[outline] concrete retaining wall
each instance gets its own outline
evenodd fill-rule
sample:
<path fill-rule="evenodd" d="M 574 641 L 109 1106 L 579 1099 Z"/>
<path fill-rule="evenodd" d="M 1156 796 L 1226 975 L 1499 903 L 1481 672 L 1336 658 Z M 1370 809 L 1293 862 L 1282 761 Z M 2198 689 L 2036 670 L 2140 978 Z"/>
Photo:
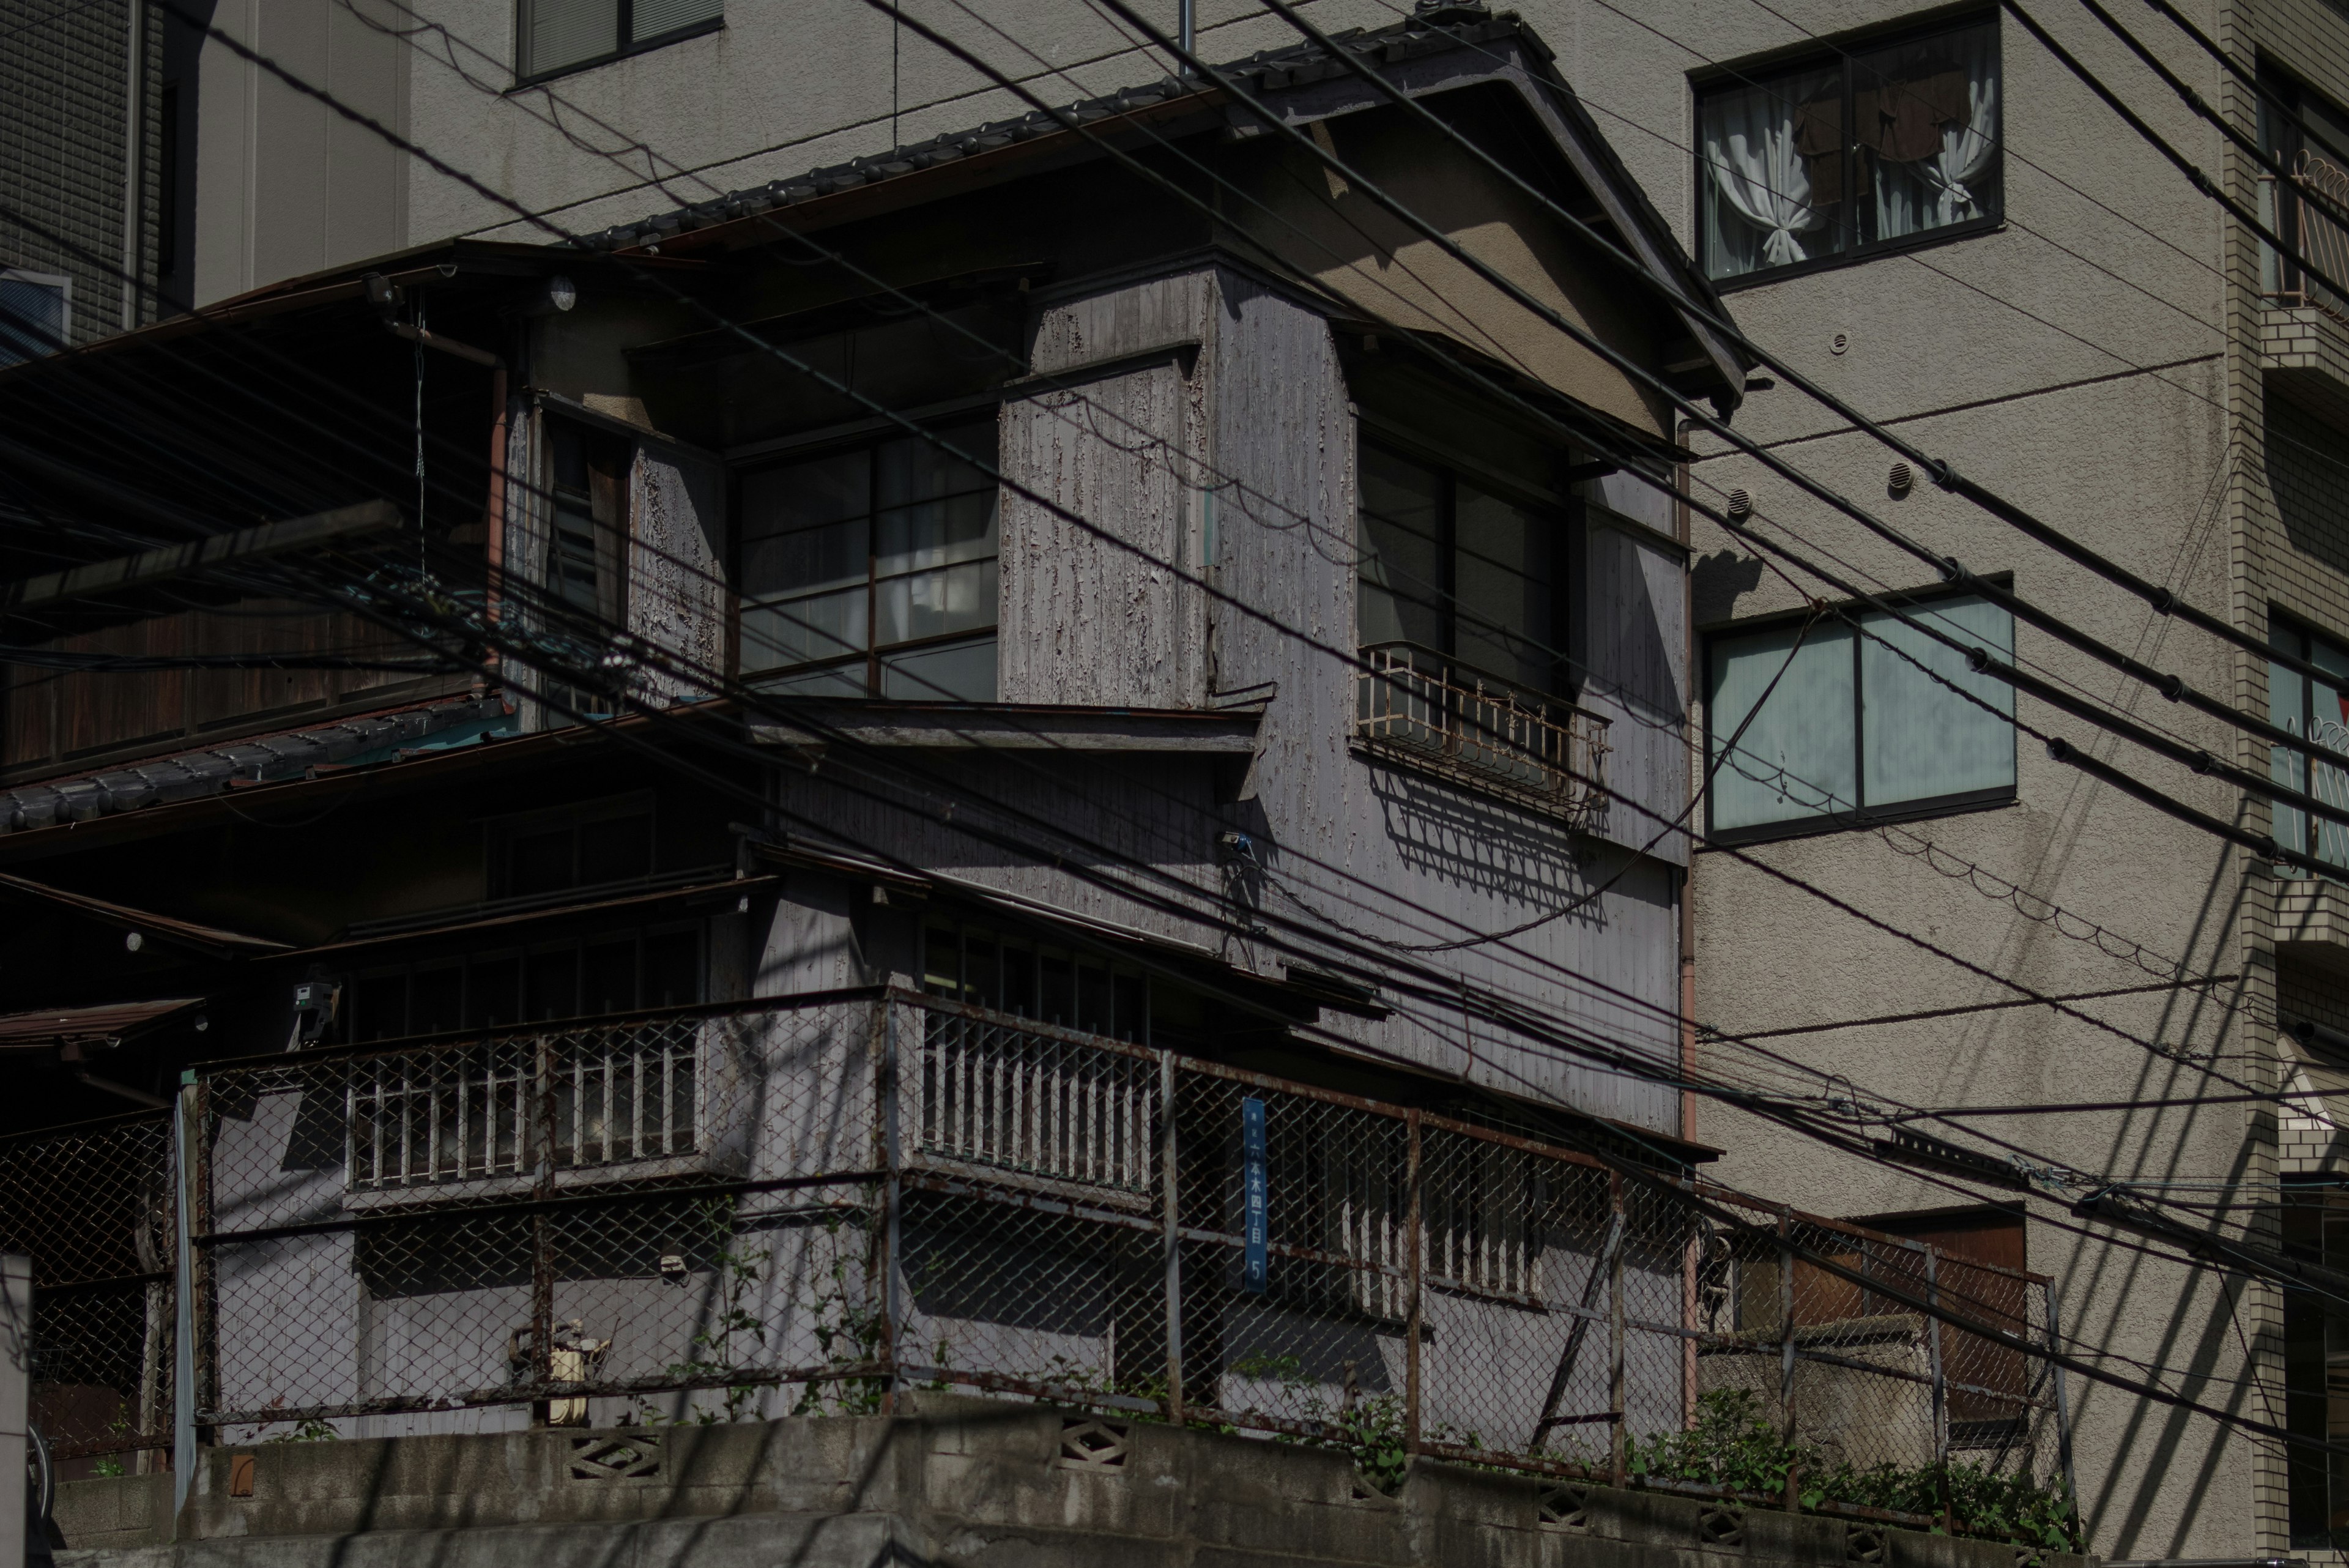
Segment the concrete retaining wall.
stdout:
<path fill-rule="evenodd" d="M 204 1451 L 174 1542 L 169 1540 L 169 1475 L 67 1483 L 58 1504 L 65 1568 L 359 1568 L 429 1562 L 438 1568 L 617 1563 L 876 1568 L 879 1564 L 1441 1563 L 1452 1568 L 1571 1563 L 1618 1568 L 1727 1568 L 1732 1562 L 1911 1568 L 2018 1568 L 2024 1559 L 2011 1546 L 1423 1462 L 1394 1498 L 1375 1492 L 1342 1454 L 1156 1425 L 1112 1422 L 1034 1406 L 929 1395 L 905 1417 L 838 1417 L 628 1433 L 561 1430 L 290 1444 Z M 2041 1568 L 2085 1568 L 2085 1559 L 2049 1557 Z"/>

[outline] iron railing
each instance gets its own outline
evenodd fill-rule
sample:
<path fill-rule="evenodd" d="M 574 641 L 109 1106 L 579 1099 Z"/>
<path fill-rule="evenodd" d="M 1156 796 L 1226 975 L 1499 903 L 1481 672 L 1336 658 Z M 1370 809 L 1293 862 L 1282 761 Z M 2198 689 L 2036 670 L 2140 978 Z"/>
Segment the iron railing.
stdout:
<path fill-rule="evenodd" d="M 1361 649 L 1366 668 L 1357 675 L 1356 742 L 1395 760 L 1579 819 L 1604 809 L 1608 720 L 1561 700 L 1535 698 L 1447 664 L 1441 657 L 1409 644 L 1381 644 Z"/>
<path fill-rule="evenodd" d="M 2349 212 L 2349 172 L 2303 150 L 2295 159 L 2292 174 L 2286 181 L 2261 174 L 2262 203 L 2272 228 L 2295 246 L 2315 268 L 2334 280 L 2349 279 L 2349 228 L 2344 228 L 2338 215 Z M 2313 306 L 2349 326 L 2349 302 L 2305 274 L 2304 270 L 2263 244 L 2263 294 L 2282 305 Z"/>
<path fill-rule="evenodd" d="M 522 1421 L 601 1426 L 882 1409 L 904 1388 L 957 1386 L 1335 1444 L 1620 1481 L 1644 1445 L 1687 1428 L 1708 1396 L 1734 1396 L 1774 1430 L 1857 1467 L 1967 1459 L 2045 1481 L 2060 1473 L 2061 1422 L 2049 1364 L 2026 1353 L 2053 1333 L 2045 1281 L 1510 1133 L 902 991 L 866 989 L 471 1040 L 301 1053 L 202 1070 L 188 1094 L 194 1135 L 195 1422 L 214 1440 L 493 1429 Z M 1959 1331 L 1920 1307 L 1940 1302 L 2000 1335 Z M 378 1147 L 414 1148 L 398 1181 Z M 394 1105 L 409 1130 L 378 1140 Z M 692 1105 L 689 1141 L 670 1111 Z"/>

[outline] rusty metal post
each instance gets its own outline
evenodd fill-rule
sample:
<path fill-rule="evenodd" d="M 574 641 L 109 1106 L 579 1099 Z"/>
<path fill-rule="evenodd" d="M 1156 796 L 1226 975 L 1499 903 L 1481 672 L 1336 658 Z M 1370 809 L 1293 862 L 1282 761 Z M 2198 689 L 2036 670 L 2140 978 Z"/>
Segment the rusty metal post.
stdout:
<path fill-rule="evenodd" d="M 1609 1177 L 1610 1212 L 1619 1240 L 1609 1264 L 1609 1386 L 1610 1476 L 1618 1488 L 1624 1484 L 1627 1470 L 1626 1371 L 1626 1341 L 1623 1257 L 1629 1246 L 1623 1176 L 1616 1170 Z"/>
<path fill-rule="evenodd" d="M 1166 1413 L 1170 1422 L 1179 1425 L 1185 1421 L 1183 1366 L 1183 1324 L 1177 1166 L 1178 1148 L 1175 1107 L 1176 1077 L 1172 1052 L 1159 1053 L 1159 1092 L 1162 1123 L 1161 1148 L 1163 1228 L 1164 1309 L 1165 1314 L 1167 1367 Z"/>
<path fill-rule="evenodd" d="M 1794 1277 L 1795 1253 L 1792 1240 L 1791 1210 L 1782 1208 L 1779 1228 L 1780 1236 L 1778 1292 L 1781 1318 L 1781 1366 L 1782 1436 L 1789 1449 L 1796 1441 L 1798 1429 L 1795 1410 L 1795 1377 L 1796 1359 Z M 1795 1466 L 1790 1465 L 1786 1478 L 1785 1506 L 1791 1511 L 1799 1508 L 1799 1480 Z"/>
<path fill-rule="evenodd" d="M 882 1124 L 885 1178 L 885 1198 L 880 1250 L 883 1341 L 877 1349 L 885 1375 L 881 1413 L 895 1415 L 901 1386 L 900 1347 L 905 1303 L 902 1275 L 903 1228 L 903 1158 L 897 1011 L 885 994 L 874 1004 L 880 1011 L 875 1082 Z"/>
<path fill-rule="evenodd" d="M 194 1417 L 199 1404 L 196 1348 L 197 1291 L 192 1242 L 198 1208 L 196 1199 L 208 1174 L 203 1161 L 199 1085 L 194 1069 L 184 1069 L 173 1117 L 173 1168 L 176 1215 L 172 1463 L 175 1520 L 185 1502 L 196 1464 L 197 1431 Z"/>
<path fill-rule="evenodd" d="M 553 1376 L 554 1302 L 554 1240 L 551 1210 L 542 1205 L 531 1216 L 531 1287 L 532 1380 L 543 1392 L 531 1405 L 531 1425 L 541 1428 L 552 1424 L 552 1405 L 543 1391 Z M 533 1067 L 537 1094 L 535 1115 L 538 1145 L 534 1160 L 533 1196 L 542 1200 L 554 1197 L 557 1093 L 553 1036 L 543 1033 L 534 1039 Z"/>
<path fill-rule="evenodd" d="M 1406 1279 L 1408 1295 L 1406 1323 L 1405 1452 L 1413 1456 L 1419 1452 L 1423 1438 L 1423 1373 L 1422 1339 L 1423 1325 L 1423 1141 L 1420 1112 L 1414 1109 L 1406 1112 L 1407 1149 L 1406 1181 L 1408 1193 Z"/>
<path fill-rule="evenodd" d="M 1937 1474 L 1936 1486 L 1941 1503 L 1943 1531 L 1954 1533 L 1947 1464 L 1949 1450 L 1948 1403 L 1942 1323 L 1939 1317 L 1929 1314 L 1927 1323 L 1931 1388 L 1930 1394 L 1933 1431 L 1933 1459 Z M 1922 1250 L 1925 1266 L 1926 1298 L 1930 1308 L 1939 1309 L 1938 1250 L 1927 1244 L 1917 1243 Z"/>
<path fill-rule="evenodd" d="M 2050 1359 L 2049 1366 L 2053 1379 L 2059 1464 L 2075 1521 L 2079 1514 L 2064 1368 L 2060 1361 Z M 2054 1284 L 2052 1278 L 2044 1287 L 2046 1349 L 2052 1355 L 2061 1349 L 2060 1325 Z"/>

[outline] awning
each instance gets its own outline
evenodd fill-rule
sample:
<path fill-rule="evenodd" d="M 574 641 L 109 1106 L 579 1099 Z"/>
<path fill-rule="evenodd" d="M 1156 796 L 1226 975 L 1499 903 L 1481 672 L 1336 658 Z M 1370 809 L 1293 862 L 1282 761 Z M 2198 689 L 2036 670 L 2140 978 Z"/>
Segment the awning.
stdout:
<path fill-rule="evenodd" d="M 191 949 L 212 959 L 261 957 L 292 950 L 289 944 L 145 911 L 0 872 L 0 891 L 49 901 L 141 937 L 150 936 Z"/>
<path fill-rule="evenodd" d="M 43 1011 L 0 1016 L 0 1050 L 46 1049 L 79 1044 L 115 1045 L 202 1005 L 203 998 L 182 998 Z"/>

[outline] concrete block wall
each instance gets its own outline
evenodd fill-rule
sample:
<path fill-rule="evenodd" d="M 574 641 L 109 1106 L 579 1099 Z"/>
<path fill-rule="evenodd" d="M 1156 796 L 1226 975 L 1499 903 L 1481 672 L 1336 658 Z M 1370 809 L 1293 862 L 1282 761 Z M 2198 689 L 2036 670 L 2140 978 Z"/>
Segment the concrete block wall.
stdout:
<path fill-rule="evenodd" d="M 1890 1530 L 1874 1524 L 1421 1462 L 1393 1497 L 1371 1489 L 1343 1453 L 965 1397 L 919 1396 L 909 1416 L 814 1418 L 635 1432 L 560 1430 L 205 1449 L 173 1542 L 152 1505 L 168 1476 L 69 1483 L 60 1502 L 61 1568 L 299 1568 L 430 1561 L 443 1568 L 518 1563 L 772 1563 L 863 1568 L 882 1562 L 1040 1565 L 1338 1563 L 1511 1568 L 1570 1561 L 1598 1568 L 1716 1568 L 1869 1563 L 1881 1568 L 2019 1568 L 2017 1547 Z M 2031 1553 L 2032 1568 L 2085 1568 L 2085 1558 Z"/>

